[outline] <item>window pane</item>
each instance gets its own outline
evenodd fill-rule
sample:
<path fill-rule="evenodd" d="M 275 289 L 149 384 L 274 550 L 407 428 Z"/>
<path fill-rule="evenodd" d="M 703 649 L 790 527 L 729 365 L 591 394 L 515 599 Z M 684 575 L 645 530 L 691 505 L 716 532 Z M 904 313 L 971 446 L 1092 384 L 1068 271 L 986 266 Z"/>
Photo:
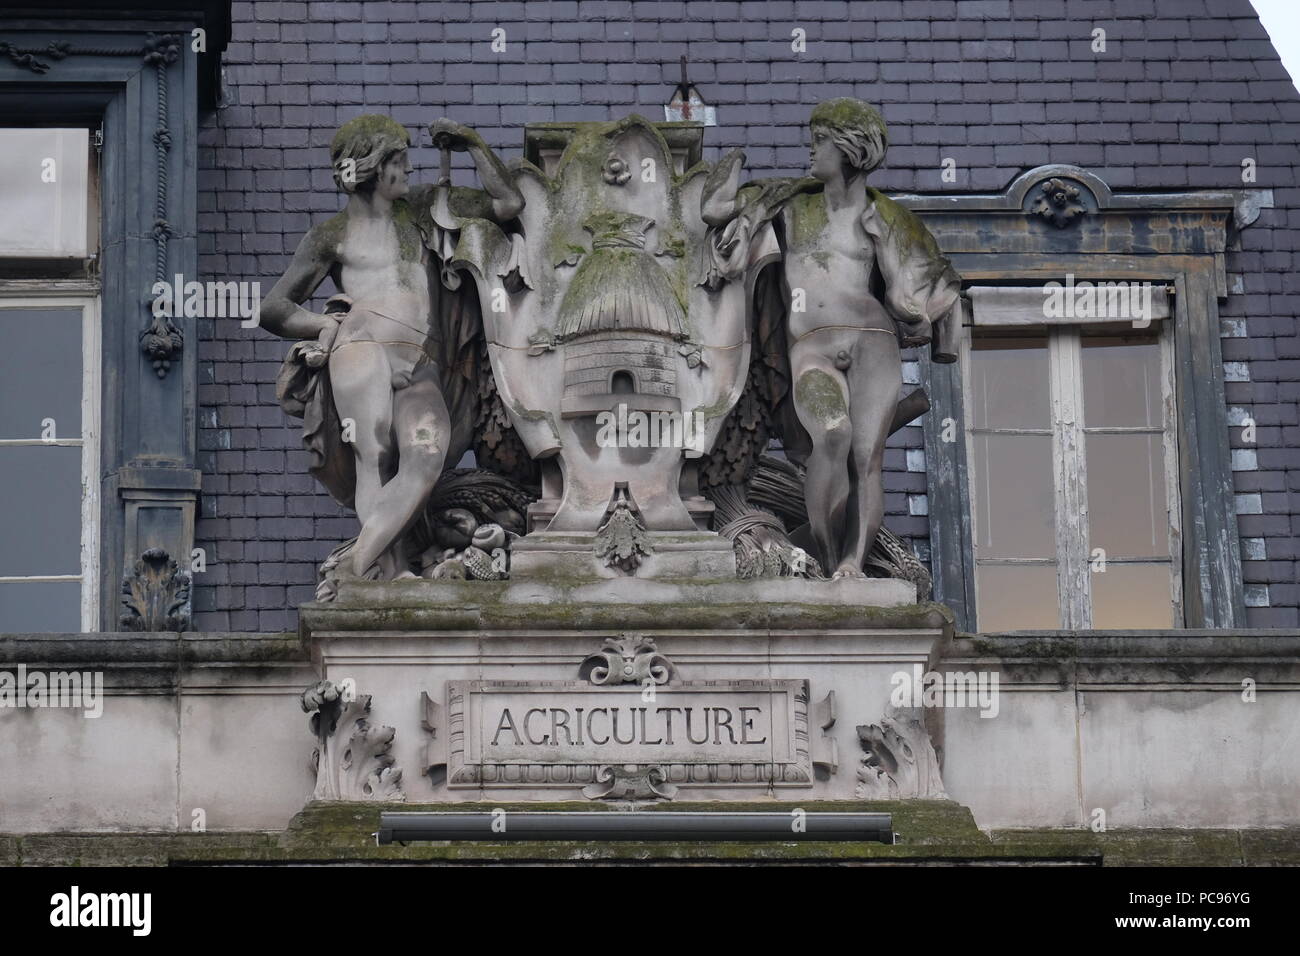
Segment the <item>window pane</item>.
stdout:
<path fill-rule="evenodd" d="M 0 219 L 6 226 L 0 233 L 0 256 L 41 257 L 83 257 L 87 255 L 88 174 L 89 165 L 88 131 L 84 129 L 31 128 L 27 129 L 0 129 Z"/>
<path fill-rule="evenodd" d="M 81 448 L 53 446 L 9 446 L 0 448 L 0 562 L 0 576 L 80 574 L 81 510 Z"/>
<path fill-rule="evenodd" d="M 1166 504 L 1162 435 L 1129 435 L 1087 434 L 1086 439 L 1086 461 L 1088 476 L 1089 548 L 1103 548 L 1108 557 L 1167 557 L 1169 553 L 1169 525 Z"/>
<path fill-rule="evenodd" d="M 80 584 L 76 582 L 0 582 L 0 633 L 49 632 L 73 633 L 81 631 L 80 598 Z"/>
<path fill-rule="evenodd" d="M 81 406 L 82 388 L 82 310 L 75 309 L 0 308 L 0 439 L 41 439 L 44 419 L 54 419 L 57 438 L 78 438 L 82 436 Z"/>
<path fill-rule="evenodd" d="M 1057 629 L 1061 627 L 1058 603 L 1056 564 L 1048 565 L 976 565 L 977 604 L 977 627 L 982 632 L 1031 629 Z"/>
<path fill-rule="evenodd" d="M 979 337 L 972 340 L 970 360 L 971 368 L 971 424 L 977 428 L 1050 428 L 1050 397 L 1047 340 L 1044 335 L 1014 338 Z"/>
<path fill-rule="evenodd" d="M 1092 603 L 1092 627 L 1098 629 L 1118 629 L 1123 628 L 1162 629 L 1174 627 L 1171 588 L 1171 570 L 1169 564 L 1133 565 L 1109 563 L 1104 572 L 1093 573 L 1091 579 Z"/>
<path fill-rule="evenodd" d="M 1084 426 L 1143 426 L 1162 427 L 1160 370 L 1161 364 L 1160 348 L 1154 336 L 1137 337 L 1083 336 L 1081 357 L 1084 397 Z"/>
<path fill-rule="evenodd" d="M 977 434 L 972 437 L 974 457 L 972 465 L 977 556 L 981 558 L 1056 558 L 1056 549 L 1051 435 L 997 435 Z"/>

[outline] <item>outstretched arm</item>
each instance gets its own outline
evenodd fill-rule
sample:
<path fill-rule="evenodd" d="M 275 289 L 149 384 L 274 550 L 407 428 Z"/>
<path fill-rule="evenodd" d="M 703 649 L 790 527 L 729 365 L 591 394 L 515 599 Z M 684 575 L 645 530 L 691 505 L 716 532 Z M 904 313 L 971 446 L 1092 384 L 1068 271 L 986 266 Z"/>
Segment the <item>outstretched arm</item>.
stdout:
<path fill-rule="evenodd" d="M 334 264 L 334 249 L 324 228 L 318 226 L 309 230 L 302 240 L 289 267 L 262 302 L 260 313 L 260 325 L 283 338 L 300 339 L 315 339 L 323 330 L 335 328 L 336 320 L 304 309 L 300 304 L 312 296 Z"/>
<path fill-rule="evenodd" d="M 443 117 L 429 127 L 435 146 L 469 153 L 475 164 L 479 178 L 492 201 L 493 218 L 501 224 L 517 217 L 524 207 L 525 201 L 504 163 L 473 129 Z"/>

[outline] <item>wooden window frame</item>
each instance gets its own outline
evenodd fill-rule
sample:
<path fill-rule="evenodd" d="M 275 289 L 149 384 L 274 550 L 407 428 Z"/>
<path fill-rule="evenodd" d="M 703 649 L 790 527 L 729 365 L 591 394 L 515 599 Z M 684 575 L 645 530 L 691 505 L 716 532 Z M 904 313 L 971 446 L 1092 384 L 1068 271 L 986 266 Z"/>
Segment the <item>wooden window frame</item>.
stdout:
<path fill-rule="evenodd" d="M 1159 319 L 1152 322 L 1160 355 L 1162 421 L 1159 426 L 1127 427 L 1085 425 L 1083 402 L 1082 357 L 1084 326 L 1120 333 L 1114 322 L 1078 318 L 1070 323 L 1047 323 L 1035 326 L 1018 325 L 1028 333 L 1046 336 L 1051 411 L 1048 429 L 981 428 L 968 421 L 962 431 L 967 462 L 975 462 L 974 436 L 981 433 L 1051 435 L 1056 551 L 1055 559 L 981 559 L 978 553 L 980 517 L 976 508 L 970 508 L 972 572 L 982 565 L 1056 565 L 1060 629 L 1092 630 L 1092 545 L 1087 522 L 1081 517 L 1088 513 L 1089 480 L 1086 462 L 1086 436 L 1090 434 L 1160 434 L 1169 535 L 1167 555 L 1164 559 L 1106 554 L 1107 565 L 1168 563 L 1171 582 L 1172 627 L 1183 627 L 1181 563 L 1178 558 L 1181 545 L 1181 490 L 1179 486 L 1173 333 L 1170 321 Z M 972 409 L 971 380 L 971 356 L 974 334 L 962 336 L 960 355 L 963 407 Z M 1015 328 L 1018 324 L 984 324 L 977 313 L 972 316 L 975 329 Z M 979 585 L 977 573 L 972 583 L 973 611 L 979 608 Z M 968 468 L 967 500 L 972 500 L 974 475 Z M 993 295 L 990 307 L 997 308 L 996 289 L 988 289 Z"/>
<path fill-rule="evenodd" d="M 1097 175 L 1075 166 L 1053 164 L 1026 171 L 999 194 L 898 195 L 895 199 L 919 215 L 966 284 L 1012 285 L 1043 284 L 1069 274 L 1103 280 L 1147 281 L 1174 289 L 1172 325 L 1182 538 L 1183 623 L 1186 628 L 1239 628 L 1246 625 L 1240 547 L 1230 455 L 1218 302 L 1229 294 L 1225 264 L 1227 249 L 1274 202 L 1271 190 L 1250 188 L 1172 192 L 1115 193 Z M 966 447 L 963 441 L 944 441 L 944 434 L 964 427 L 960 365 L 931 363 L 924 353 L 920 357 L 921 380 L 931 399 L 931 412 L 923 418 L 934 598 L 952 608 L 959 630 L 976 631 Z M 1059 191 L 1058 180 L 1071 185 L 1071 216 L 1062 219 L 1046 197 Z"/>
<path fill-rule="evenodd" d="M 0 309 L 80 309 L 82 313 L 82 357 L 81 430 L 78 438 L 59 438 L 49 441 L 40 438 L 22 439 L 0 439 L 0 447 L 39 446 L 81 447 L 81 503 L 80 573 L 76 575 L 30 575 L 0 576 L 0 583 L 35 582 L 78 582 L 80 586 L 80 627 L 83 632 L 98 630 L 100 617 L 100 497 L 101 467 L 100 454 L 102 345 L 100 300 L 95 285 L 87 283 L 83 292 L 68 292 L 67 287 L 39 290 L 30 287 L 15 292 L 16 283 L 0 283 Z"/>

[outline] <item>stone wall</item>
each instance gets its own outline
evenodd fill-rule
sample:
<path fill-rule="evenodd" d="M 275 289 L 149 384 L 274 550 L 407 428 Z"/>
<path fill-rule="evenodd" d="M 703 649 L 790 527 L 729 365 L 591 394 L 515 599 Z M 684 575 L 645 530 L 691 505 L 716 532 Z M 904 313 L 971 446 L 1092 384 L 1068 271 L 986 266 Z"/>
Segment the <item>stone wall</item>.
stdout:
<path fill-rule="evenodd" d="M 979 828 L 1086 828 L 1103 809 L 1107 829 L 1300 827 L 1300 750 L 1292 745 L 1300 696 L 1300 635 L 1278 631 L 1233 638 L 1207 631 L 1130 634 L 1030 635 L 959 640 L 941 648 L 935 671 L 998 673 L 997 714 L 985 719 L 974 706 L 931 709 L 927 722 L 939 753 L 947 796 L 972 811 Z M 0 670 L 91 670 L 104 674 L 103 716 L 86 719 L 79 710 L 0 709 L 0 803 L 0 834 L 117 831 L 193 832 L 199 809 L 207 831 L 282 830 L 313 793 L 308 761 L 315 742 L 298 698 L 320 673 L 299 641 L 281 634 L 79 634 L 0 636 Z M 395 665 L 385 679 L 378 664 L 357 665 L 355 655 L 342 671 L 356 676 L 358 693 L 375 692 L 374 723 L 416 724 L 419 686 L 439 696 L 438 687 Z M 409 802 L 420 803 L 434 794 L 420 767 L 426 733 L 412 726 L 394 745 Z M 853 734 L 862 714 L 842 698 L 838 775 L 851 782 L 863 757 Z M 442 640 L 396 636 L 424 655 L 437 653 Z M 677 642 L 712 649 L 719 637 Z M 483 793 L 469 788 L 455 799 L 483 799 Z M 548 656 L 572 670 L 575 656 Z M 709 799 L 704 792 L 683 793 L 681 799 Z M 521 799 L 517 790 L 488 799 Z M 1254 682 L 1254 695 L 1243 694 L 1245 678 Z M 823 691 L 828 685 L 824 671 L 814 683 Z"/>
<path fill-rule="evenodd" d="M 806 165 L 805 119 L 815 102 L 853 94 L 881 105 L 890 126 L 891 149 L 874 182 L 895 191 L 999 191 L 1025 169 L 1051 162 L 1088 167 L 1117 190 L 1241 187 L 1241 159 L 1257 161 L 1256 188 L 1273 189 L 1275 200 L 1226 258 L 1237 292 L 1221 305 L 1230 421 L 1252 416 L 1260 428 L 1254 446 L 1232 430 L 1249 618 L 1253 627 L 1300 625 L 1292 489 L 1300 489 L 1300 342 L 1294 318 L 1300 299 L 1293 280 L 1300 238 L 1295 177 L 1300 101 L 1247 0 L 980 0 L 722 3 L 275 2 L 234 2 L 233 38 L 226 55 L 226 105 L 200 122 L 199 229 L 202 278 L 274 280 L 310 223 L 340 208 L 328 169 L 327 146 L 336 126 L 361 112 L 388 112 L 415 132 L 444 113 L 476 127 L 507 159 L 520 154 L 524 123 L 560 120 L 602 120 L 634 111 L 658 119 L 678 79 L 678 56 L 689 54 L 691 79 L 718 111 L 719 126 L 706 131 L 706 158 L 743 145 L 753 174 L 796 174 Z M 196 626 L 224 630 L 279 630 L 295 626 L 297 605 L 311 596 L 316 564 L 356 526 L 308 477 L 297 426 L 276 405 L 273 382 L 286 344 L 231 320 L 199 319 L 200 461 L 204 482 L 196 544 L 208 550 L 208 568 L 194 588 Z M 922 543 L 928 534 L 920 430 L 912 426 L 897 434 L 886 456 L 887 525 Z M 437 157 L 424 138 L 412 154 L 418 180 L 436 176 Z M 1107 53 L 1091 52 L 1092 28 L 1107 30 Z M 945 156 L 958 164 L 955 184 L 939 178 Z M 506 52 L 491 51 L 491 30 L 505 29 Z M 790 49 L 793 29 L 806 31 L 807 52 Z"/>

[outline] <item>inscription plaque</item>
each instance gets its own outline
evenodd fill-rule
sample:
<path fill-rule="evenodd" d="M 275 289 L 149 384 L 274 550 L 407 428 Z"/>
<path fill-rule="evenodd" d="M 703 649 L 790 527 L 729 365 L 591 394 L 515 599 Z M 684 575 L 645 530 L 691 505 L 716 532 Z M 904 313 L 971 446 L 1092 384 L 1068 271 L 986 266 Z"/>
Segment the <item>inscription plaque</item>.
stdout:
<path fill-rule="evenodd" d="M 651 689 L 632 684 L 602 687 L 583 681 L 450 681 L 447 685 L 447 782 L 450 787 L 506 786 L 565 787 L 589 784 L 601 778 L 603 768 L 656 768 L 664 781 L 674 786 L 810 786 L 813 778 L 809 740 L 809 682 L 798 679 L 683 682 Z"/>

